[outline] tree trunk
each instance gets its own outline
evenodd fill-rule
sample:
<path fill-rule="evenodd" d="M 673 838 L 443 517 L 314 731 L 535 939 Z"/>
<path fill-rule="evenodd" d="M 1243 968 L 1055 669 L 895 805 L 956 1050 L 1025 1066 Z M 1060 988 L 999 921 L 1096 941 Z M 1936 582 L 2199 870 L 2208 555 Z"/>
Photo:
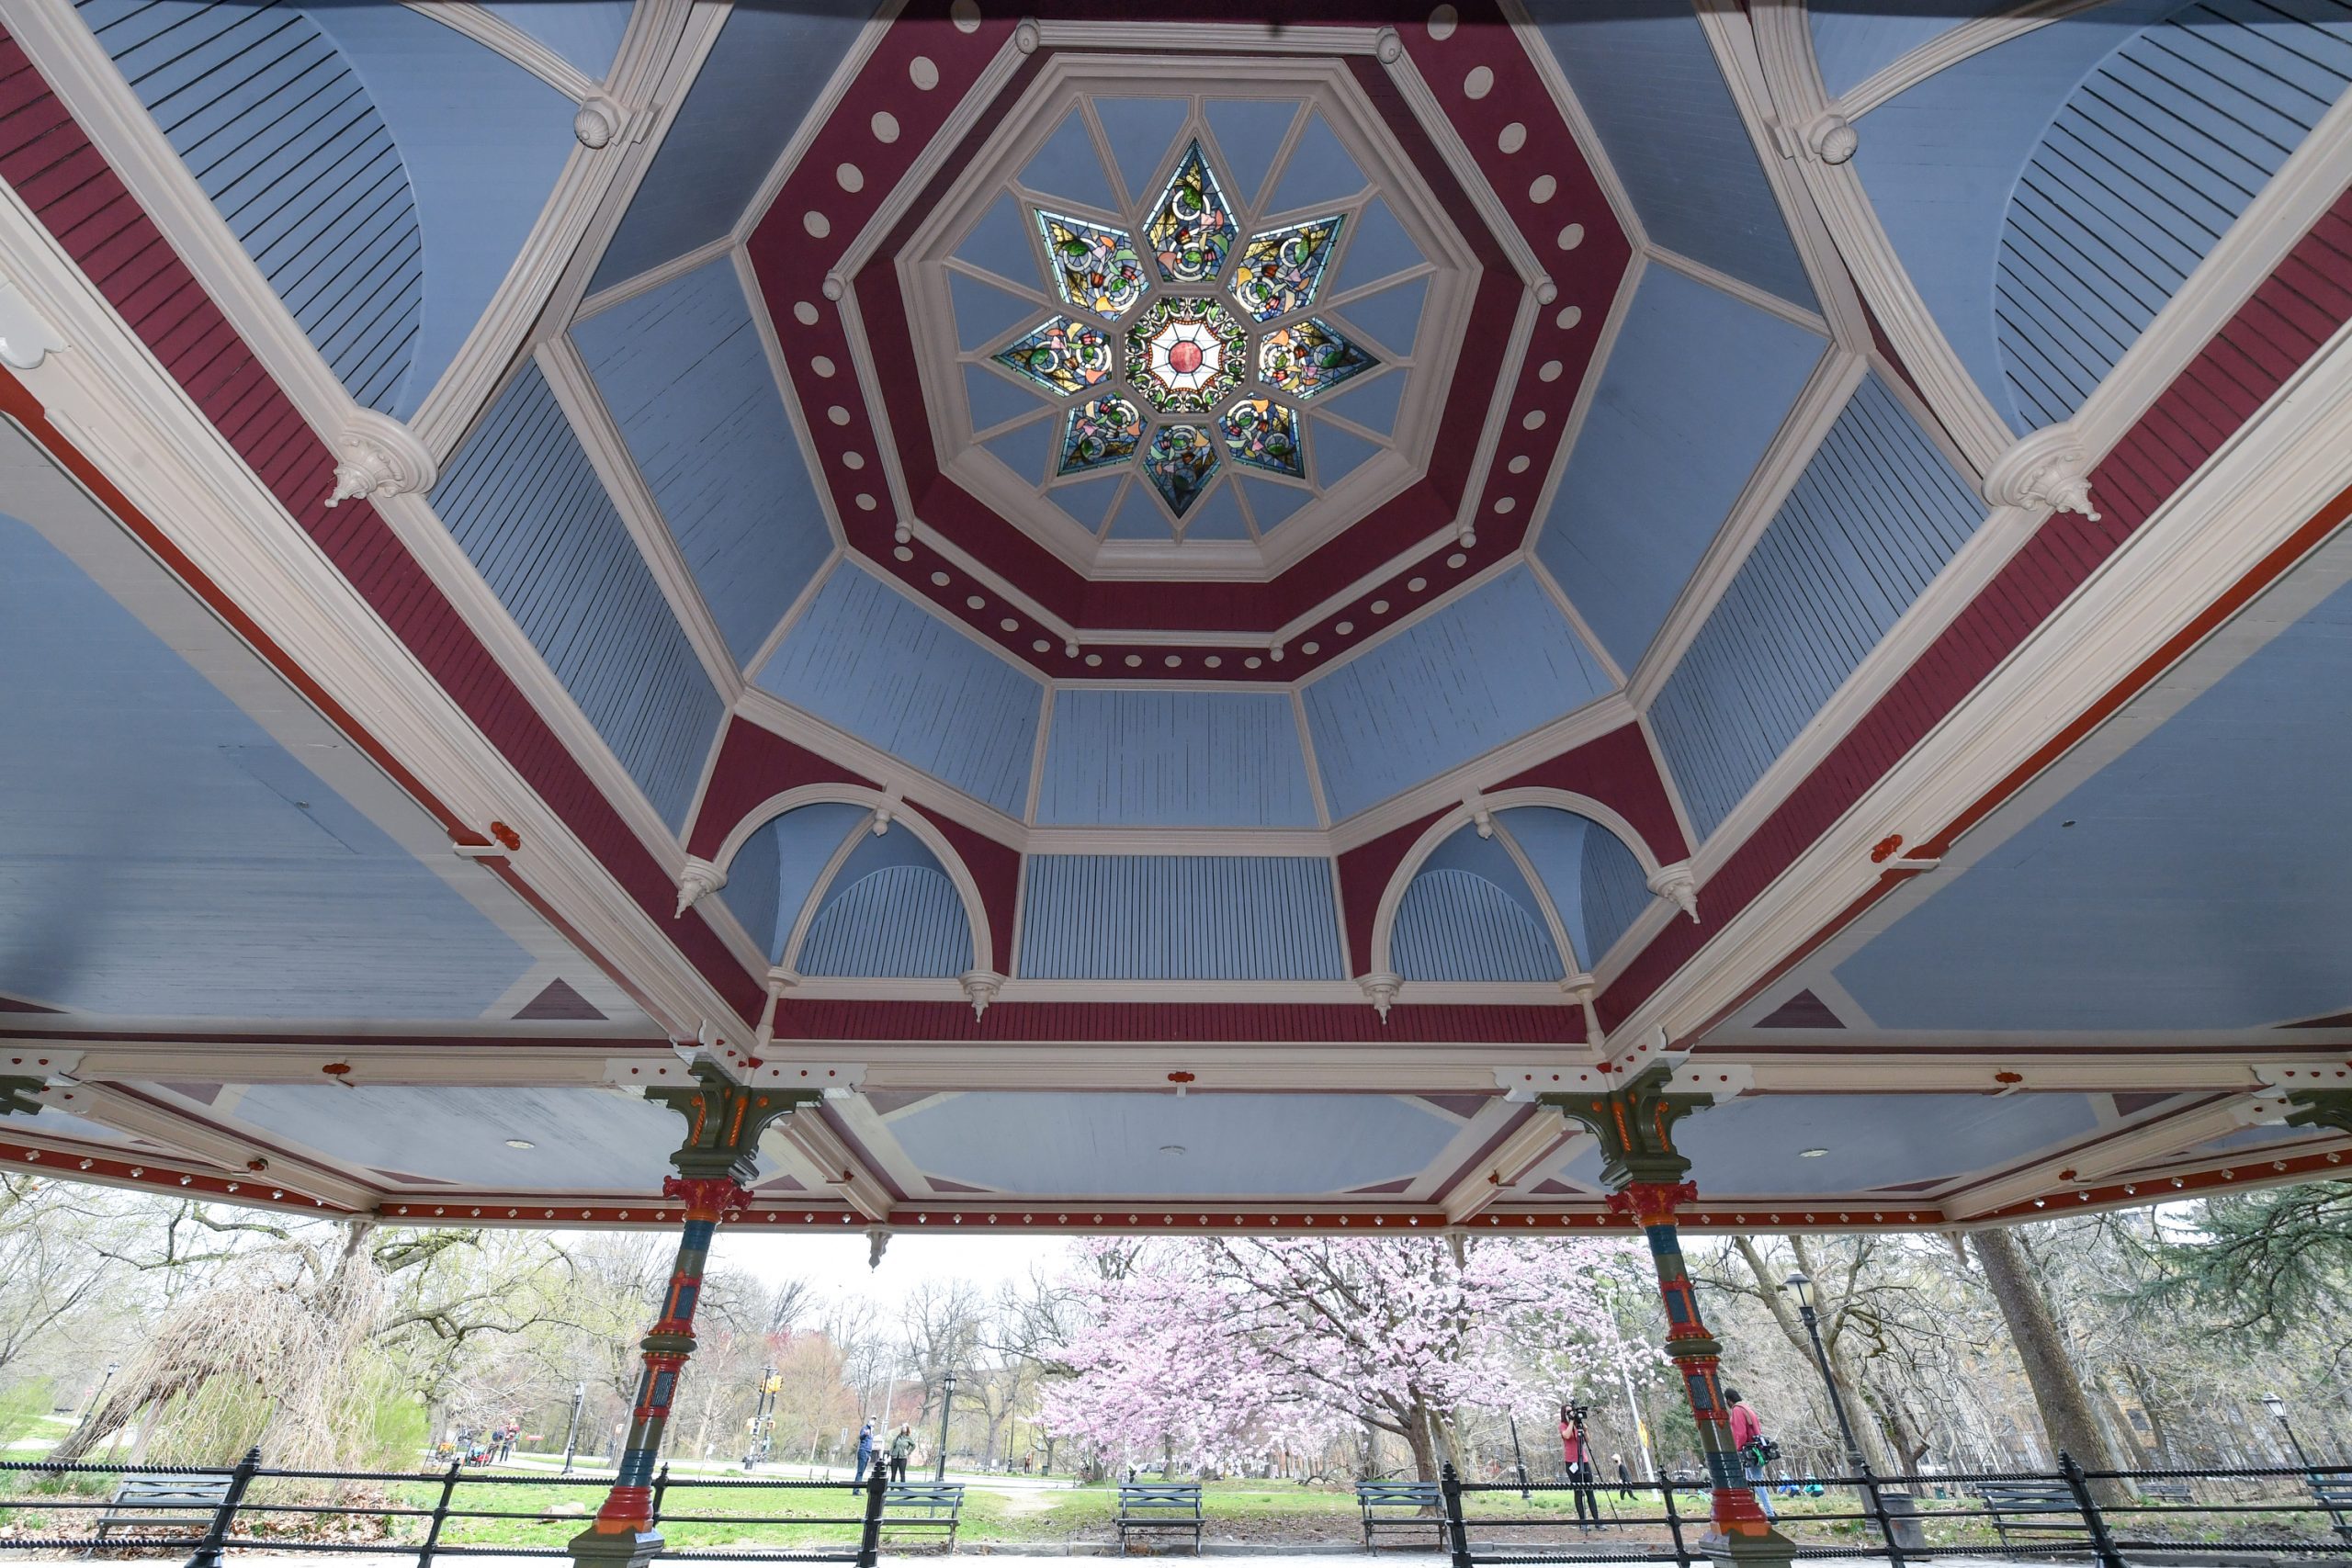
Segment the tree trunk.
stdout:
<path fill-rule="evenodd" d="M 1816 1358 L 1812 1335 L 1805 1329 L 1791 1295 L 1775 1278 L 1764 1257 L 1750 1239 L 1742 1235 L 1735 1243 L 1758 1289 L 1759 1297 L 1786 1339 L 1806 1364 L 1819 1371 L 1824 1362 L 1855 1430 L 1855 1439 L 1864 1458 L 1879 1473 L 1894 1473 L 1897 1467 L 1891 1464 L 1874 1403 L 1866 1399 L 1849 1356 L 1840 1353 L 1837 1345 L 1826 1343 L 1820 1357 Z M 1802 1237 L 1791 1236 L 1792 1250 L 1801 1269 L 1818 1281 L 1824 1273 Z M 1838 1466 L 1841 1471 L 1848 1461 L 1841 1455 Z"/>
<path fill-rule="evenodd" d="M 1428 1413 L 1424 1407 L 1417 1404 L 1409 1410 L 1404 1424 L 1407 1429 L 1404 1435 L 1413 1458 L 1417 1480 L 1427 1483 L 1439 1480 L 1439 1460 Z"/>
<path fill-rule="evenodd" d="M 2025 1371 L 2049 1442 L 2070 1454 L 2086 1471 L 2118 1468 L 2060 1337 L 2048 1303 L 2016 1238 L 2007 1228 L 1975 1231 L 1971 1239 L 1988 1285 L 1998 1304 Z M 2116 1491 L 2115 1483 L 2102 1483 L 2102 1491 Z"/>

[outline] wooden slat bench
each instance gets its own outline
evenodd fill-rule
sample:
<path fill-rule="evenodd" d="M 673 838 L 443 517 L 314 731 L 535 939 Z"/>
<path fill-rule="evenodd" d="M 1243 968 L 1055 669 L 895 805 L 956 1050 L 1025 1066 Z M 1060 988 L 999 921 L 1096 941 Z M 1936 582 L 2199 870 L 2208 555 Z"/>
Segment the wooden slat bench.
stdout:
<path fill-rule="evenodd" d="M 126 1475 L 93 1529 L 94 1538 L 102 1539 L 114 1530 L 172 1527 L 199 1537 L 209 1524 L 212 1515 L 225 1500 L 233 1477 L 224 1472 L 212 1474 L 194 1473 Z"/>
<path fill-rule="evenodd" d="M 945 1529 L 948 1551 L 955 1551 L 966 1487 L 964 1483 L 900 1483 L 888 1485 L 883 1498 L 882 1529 L 886 1531 L 900 1528 L 930 1528 Z"/>
<path fill-rule="evenodd" d="M 2089 1528 L 2066 1481 L 2057 1479 L 1985 1482 L 1973 1489 L 1991 1512 L 1991 1519 L 2004 1546 L 2010 1545 L 2012 1535 L 2025 1538 L 2027 1544 L 2047 1544 L 2052 1537 L 2089 1538 Z"/>
<path fill-rule="evenodd" d="M 1193 1536 L 1197 1555 L 1204 1527 L 1200 1483 L 1126 1483 L 1119 1486 L 1116 1525 L 1122 1554 L 1126 1551 L 1130 1531 L 1189 1531 Z"/>
<path fill-rule="evenodd" d="M 1365 1550 L 1376 1551 L 1375 1530 L 1385 1529 L 1434 1529 L 1441 1550 L 1447 1546 L 1445 1521 L 1438 1507 L 1441 1491 L 1435 1483 L 1362 1481 L 1356 1486 Z"/>

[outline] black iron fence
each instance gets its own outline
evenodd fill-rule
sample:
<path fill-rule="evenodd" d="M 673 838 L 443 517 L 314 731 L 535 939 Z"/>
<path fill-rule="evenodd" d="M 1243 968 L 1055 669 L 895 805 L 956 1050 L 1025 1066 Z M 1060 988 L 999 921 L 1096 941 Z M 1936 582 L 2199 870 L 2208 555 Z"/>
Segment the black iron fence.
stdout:
<path fill-rule="evenodd" d="M 2086 1471 L 2062 1450 L 2056 1472 L 1959 1472 L 1772 1478 L 1755 1486 L 1776 1528 L 1807 1558 L 1884 1557 L 1896 1568 L 1932 1558 L 2088 1559 L 2104 1568 L 2207 1560 L 2218 1552 L 2275 1558 L 2352 1558 L 2352 1465 L 2209 1470 Z M 1695 1481 L 1465 1483 L 1447 1466 L 1441 1487 L 1442 1526 L 1453 1568 L 1547 1563 L 1673 1562 L 1682 1567 L 1710 1559 L 1711 1492 Z"/>
<path fill-rule="evenodd" d="M 20 1550 L 107 1550 L 187 1556 L 187 1568 L 222 1568 L 222 1553 L 234 1548 L 414 1556 L 418 1568 L 430 1568 L 437 1558 L 472 1556 L 568 1558 L 568 1537 L 589 1526 L 595 1506 L 615 1482 L 612 1475 L 485 1473 L 454 1462 L 440 1472 L 344 1472 L 268 1468 L 254 1449 L 234 1468 L 0 1463 L 0 1516 L 9 1522 L 5 1545 Z M 666 1544 L 663 1560 L 826 1562 L 875 1568 L 888 1518 L 886 1472 L 877 1466 L 867 1483 L 674 1475 L 665 1465 L 650 1488 L 653 1528 L 709 1526 L 780 1533 L 785 1540 L 750 1547 Z M 765 1493 L 814 1505 L 789 1512 L 747 1512 L 711 1504 L 714 1492 L 724 1501 Z M 578 1490 L 584 1503 L 535 1506 L 497 1506 L 526 1489 Z M 477 1521 L 517 1540 L 492 1541 L 451 1539 Z M 58 1529 L 31 1530 L 17 1528 L 28 1520 L 54 1520 Z M 899 1522 L 937 1524 L 935 1515 Z M 344 1521 L 340 1539 L 326 1521 Z"/>

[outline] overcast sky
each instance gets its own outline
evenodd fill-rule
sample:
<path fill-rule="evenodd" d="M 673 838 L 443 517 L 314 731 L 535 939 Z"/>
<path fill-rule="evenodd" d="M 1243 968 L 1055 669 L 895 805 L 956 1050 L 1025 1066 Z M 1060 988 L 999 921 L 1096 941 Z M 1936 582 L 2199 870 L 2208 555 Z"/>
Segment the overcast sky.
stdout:
<path fill-rule="evenodd" d="M 899 1232 L 893 1235 L 879 1268 L 868 1270 L 868 1243 L 863 1233 L 773 1235 L 722 1227 L 713 1255 L 713 1261 L 741 1267 L 772 1281 L 796 1276 L 808 1280 L 820 1295 L 835 1299 L 864 1297 L 892 1312 L 909 1290 L 925 1280 L 967 1280 L 991 1294 L 1001 1281 L 1025 1280 L 1033 1264 L 1056 1265 L 1069 1242 L 1067 1237 Z"/>

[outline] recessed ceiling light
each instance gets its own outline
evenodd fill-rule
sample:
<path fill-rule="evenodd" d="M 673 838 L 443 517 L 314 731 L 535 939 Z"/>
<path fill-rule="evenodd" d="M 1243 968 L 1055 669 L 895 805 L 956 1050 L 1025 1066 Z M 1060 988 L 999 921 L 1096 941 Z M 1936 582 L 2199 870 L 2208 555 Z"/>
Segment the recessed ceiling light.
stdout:
<path fill-rule="evenodd" d="M 520 1150 L 530 1150 L 536 1146 L 532 1141 L 517 1137 L 505 1139 L 505 1145 L 511 1148 Z"/>
<path fill-rule="evenodd" d="M 1799 1157 L 1813 1158 L 1823 1157 L 1829 1152 L 1827 1148 L 1815 1146 L 1804 1149 L 1799 1152 Z"/>
<path fill-rule="evenodd" d="M 1185 1145 L 1172 1144 L 1159 1146 L 1159 1152 L 1166 1155 L 1182 1156 L 1188 1151 Z"/>

